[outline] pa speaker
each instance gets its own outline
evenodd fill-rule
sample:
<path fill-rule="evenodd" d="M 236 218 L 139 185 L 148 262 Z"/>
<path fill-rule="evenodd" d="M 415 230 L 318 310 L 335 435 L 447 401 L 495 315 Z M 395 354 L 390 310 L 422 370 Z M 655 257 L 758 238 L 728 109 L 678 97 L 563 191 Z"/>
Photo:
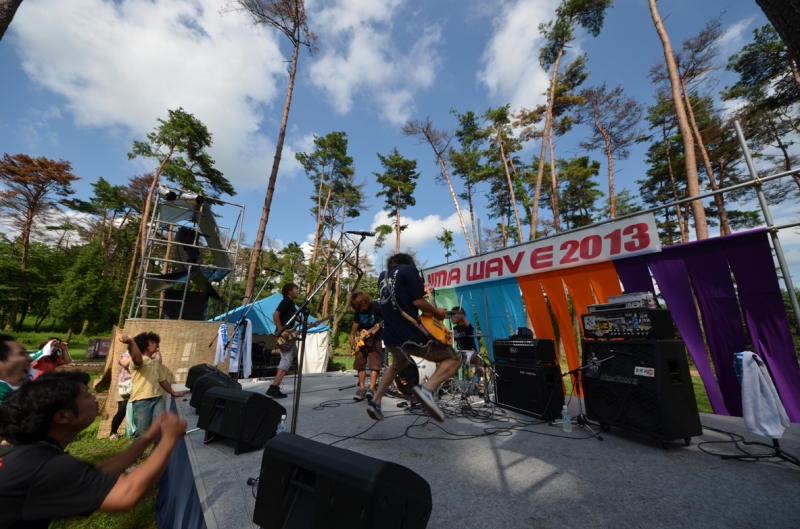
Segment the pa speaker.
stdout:
<path fill-rule="evenodd" d="M 190 401 L 190 405 L 199 411 L 202 404 L 205 393 L 211 388 L 215 387 L 232 388 L 241 390 L 241 384 L 220 371 L 216 370 L 198 378 L 194 382 Z"/>
<path fill-rule="evenodd" d="M 275 434 L 282 417 L 286 415 L 286 408 L 264 395 L 238 389 L 215 387 L 205 392 L 199 414 L 197 426 L 206 431 L 204 443 L 209 443 L 224 438 L 234 440 L 236 444 L 234 452 L 235 456 L 250 450 L 262 448 Z"/>
<path fill-rule="evenodd" d="M 691 437 L 702 435 L 702 430 L 684 345 L 682 341 L 583 341 L 584 365 L 595 359 L 600 362 L 597 370 L 591 378 L 583 371 L 582 381 L 588 418 L 607 426 L 613 426 L 647 435 L 664 442 L 683 438 L 688 446 Z"/>
<path fill-rule="evenodd" d="M 184 293 L 183 290 L 166 290 L 162 292 L 165 300 L 171 300 L 163 304 L 162 319 L 180 319 L 192 321 L 204 321 L 206 307 L 209 295 L 205 292 L 188 291 Z M 183 312 L 181 315 L 181 304 L 183 307 Z"/>
<path fill-rule="evenodd" d="M 264 529 L 320 529 L 337 528 L 360 529 L 423 529 L 427 526 L 432 507 L 431 489 L 426 480 L 406 467 L 314 441 L 288 433 L 281 433 L 268 442 L 264 450 L 253 522 Z"/>
<path fill-rule="evenodd" d="M 192 366 L 189 370 L 185 384 L 185 385 L 191 392 L 193 388 L 195 383 L 198 378 L 207 374 L 217 371 L 216 367 L 209 364 L 197 364 L 199 365 Z"/>
<path fill-rule="evenodd" d="M 564 396 L 559 365 L 549 366 L 527 366 L 515 364 L 506 364 L 496 363 L 493 367 L 496 377 L 496 396 L 497 406 L 548 421 L 554 420 L 560 416 L 564 402 Z"/>

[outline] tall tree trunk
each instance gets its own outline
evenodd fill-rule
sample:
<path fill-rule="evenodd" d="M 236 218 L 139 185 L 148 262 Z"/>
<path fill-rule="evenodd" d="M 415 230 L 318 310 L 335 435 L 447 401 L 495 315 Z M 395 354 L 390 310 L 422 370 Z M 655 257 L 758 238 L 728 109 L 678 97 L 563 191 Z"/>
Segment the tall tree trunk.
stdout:
<path fill-rule="evenodd" d="M 650 11 L 655 27 L 663 46 L 665 59 L 670 81 L 673 100 L 679 128 L 684 144 L 687 181 L 687 193 L 690 198 L 700 195 L 699 182 L 693 137 L 682 101 L 679 77 L 672 47 L 667 33 L 657 9 L 656 0 L 648 0 Z M 708 238 L 708 228 L 702 200 L 696 200 L 691 202 L 695 225 L 697 240 Z"/>
<path fill-rule="evenodd" d="M 684 79 L 680 78 L 681 85 L 691 127 L 709 179 L 709 183 L 713 191 L 719 190 L 710 159 L 697 123 L 691 102 Z M 730 234 L 731 231 L 724 204 L 724 197 L 720 194 L 716 194 L 714 199 L 720 218 L 720 227 L 721 235 Z"/>
<path fill-rule="evenodd" d="M 679 200 L 672 164 L 670 147 L 666 130 L 666 123 L 662 123 L 662 127 L 665 150 L 673 197 L 676 202 Z M 684 223 L 680 205 L 676 205 L 676 214 L 679 228 L 681 235 L 682 242 L 688 242 L 688 228 Z"/>
<path fill-rule="evenodd" d="M 10 24 L 16 12 L 23 0 L 4 0 L 0 2 L 0 41 Z"/>
<path fill-rule="evenodd" d="M 312 267 L 316 262 L 317 255 L 319 244 L 320 234 L 322 227 L 323 212 L 322 205 L 322 193 L 325 177 L 325 166 L 323 163 L 322 168 L 322 173 L 320 177 L 320 183 L 318 189 L 318 191 L 317 225 L 311 259 L 309 263 Z M 306 292 L 312 292 L 312 286 L 309 278 L 306 285 Z M 330 187 L 329 185 L 328 200 L 330 196 Z M 326 208 L 327 206 L 327 199 L 326 201 Z"/>
<path fill-rule="evenodd" d="M 244 299 L 242 305 L 246 305 L 250 296 L 253 295 L 255 280 L 258 270 L 258 265 L 261 255 L 263 242 L 268 221 L 283 148 L 296 73 L 300 43 L 300 39 L 295 39 L 290 73 L 282 119 L 273 163 L 264 204 L 257 234 L 253 247 L 248 274 L 247 282 L 244 295 L 248 297 Z"/>
<path fill-rule="evenodd" d="M 786 45 L 790 55 L 796 64 L 800 64 L 800 38 L 797 30 L 800 25 L 800 12 L 797 1 L 777 0 L 755 0 L 770 21 L 781 38 Z"/>
<path fill-rule="evenodd" d="M 501 157 L 509 188 L 510 195 L 518 231 L 518 242 L 521 242 L 522 236 L 522 228 L 519 216 L 514 189 L 504 150 L 503 141 L 500 132 L 499 126 L 496 130 L 497 140 L 499 145 Z"/>
<path fill-rule="evenodd" d="M 469 251 L 471 256 L 474 256 L 475 254 L 463 216 L 457 198 L 452 182 L 441 154 L 434 149 L 443 174 L 446 180 L 454 202 L 455 208 L 459 218 L 468 246 Z"/>
<path fill-rule="evenodd" d="M 555 94 L 555 89 L 560 62 L 563 55 L 564 46 L 561 46 L 554 64 L 548 96 L 548 108 L 545 119 L 545 124 L 542 137 L 542 144 L 537 175 L 533 204 L 533 212 L 531 222 L 530 240 L 534 239 L 536 235 L 536 226 L 538 222 L 538 213 L 539 201 L 544 170 L 544 161 L 546 153 L 547 139 L 551 125 Z"/>
<path fill-rule="evenodd" d="M 118 318 L 118 324 L 120 327 L 123 323 L 123 318 L 127 297 L 129 293 L 136 264 L 137 264 L 138 242 L 134 245 L 128 275 Z M 144 224 L 144 220 L 143 218 L 139 228 L 140 234 Z M 136 240 L 138 241 L 138 235 Z"/>
<path fill-rule="evenodd" d="M 472 194 L 468 187 L 467 193 L 469 208 L 471 223 L 472 231 L 474 240 L 474 244 L 475 252 L 477 253 L 480 247 L 479 244 L 479 235 L 476 230 L 474 210 L 472 199 Z"/>
<path fill-rule="evenodd" d="M 600 125 L 597 115 L 597 107 L 595 103 L 593 113 L 595 126 L 600 132 L 603 137 L 608 161 L 609 196 L 609 204 L 610 218 L 612 219 L 616 217 L 616 206 L 615 191 L 613 173 L 613 156 L 610 138 L 606 130 Z"/>
<path fill-rule="evenodd" d="M 560 218 L 559 205 L 558 186 L 557 177 L 555 169 L 554 142 L 553 144 L 552 126 L 551 126 L 548 134 L 549 138 L 550 157 L 551 177 L 551 204 L 553 211 L 555 229 L 556 233 L 560 233 L 561 229 Z"/>

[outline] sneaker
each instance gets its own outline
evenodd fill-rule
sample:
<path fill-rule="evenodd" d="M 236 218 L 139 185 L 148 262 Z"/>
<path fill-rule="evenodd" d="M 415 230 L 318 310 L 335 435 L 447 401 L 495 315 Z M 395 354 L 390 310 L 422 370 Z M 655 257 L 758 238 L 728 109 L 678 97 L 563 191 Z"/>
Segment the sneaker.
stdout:
<path fill-rule="evenodd" d="M 373 400 L 375 395 L 375 389 L 369 388 L 371 389 L 367 389 L 365 394 L 367 400 Z"/>
<path fill-rule="evenodd" d="M 353 397 L 354 400 L 358 401 L 362 401 L 364 400 L 367 393 L 365 389 L 363 388 L 359 388 L 356 393 Z M 370 401 L 371 399 L 373 397 L 370 397 Z"/>
<path fill-rule="evenodd" d="M 370 399 L 367 406 L 367 412 L 370 417 L 375 420 L 380 421 L 384 419 L 384 415 L 382 413 L 380 405 L 379 405 Z"/>
<path fill-rule="evenodd" d="M 275 399 L 287 398 L 287 394 L 282 393 L 278 387 L 279 386 L 271 385 L 270 386 L 266 392 L 266 395 Z"/>
<path fill-rule="evenodd" d="M 435 398 L 433 393 L 419 384 L 412 389 L 413 394 L 417 397 L 426 411 L 432 418 L 438 422 L 445 422 L 445 417 L 444 412 L 440 409 L 436 403 Z"/>
<path fill-rule="evenodd" d="M 114 440 L 118 439 L 118 434 L 114 433 L 113 433 L 109 436 L 109 440 Z"/>

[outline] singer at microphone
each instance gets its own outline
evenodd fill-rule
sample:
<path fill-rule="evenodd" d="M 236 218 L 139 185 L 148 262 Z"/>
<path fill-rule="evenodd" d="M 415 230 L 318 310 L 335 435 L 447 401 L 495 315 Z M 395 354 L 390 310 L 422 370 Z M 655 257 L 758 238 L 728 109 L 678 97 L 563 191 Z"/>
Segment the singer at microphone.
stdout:
<path fill-rule="evenodd" d="M 346 231 L 345 233 L 349 234 L 358 235 L 365 237 L 370 236 L 375 236 L 377 232 L 371 231 Z"/>

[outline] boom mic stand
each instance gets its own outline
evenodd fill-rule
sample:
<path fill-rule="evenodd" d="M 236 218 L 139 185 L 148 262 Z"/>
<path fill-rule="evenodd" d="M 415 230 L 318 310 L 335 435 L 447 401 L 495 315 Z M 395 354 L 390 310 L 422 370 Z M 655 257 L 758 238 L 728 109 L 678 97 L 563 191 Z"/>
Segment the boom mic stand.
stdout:
<path fill-rule="evenodd" d="M 562 378 L 568 375 L 575 375 L 575 380 L 580 382 L 581 388 L 581 392 L 584 396 L 579 399 L 579 413 L 576 417 L 576 421 L 579 427 L 586 427 L 599 441 L 603 441 L 603 437 L 590 426 L 594 423 L 590 423 L 583 410 L 582 400 L 586 397 L 583 388 L 583 378 L 587 369 L 591 373 L 595 373 L 601 363 L 614 358 L 614 354 L 601 360 L 594 358 L 588 364 L 561 374 Z M 596 426 L 603 426 L 598 424 L 593 424 Z"/>
<path fill-rule="evenodd" d="M 366 232 L 359 232 L 360 239 L 345 255 L 329 274 L 305 300 L 297 311 L 282 328 L 276 331 L 276 337 L 280 337 L 285 330 L 291 326 L 297 318 L 298 314 L 307 313 L 310 300 L 320 291 L 325 284 L 331 280 L 337 271 L 346 261 L 349 256 L 359 248 L 361 243 L 369 236 L 374 234 Z M 306 323 L 303 327 L 301 338 L 301 344 L 298 356 L 298 370 L 291 414 L 290 433 L 295 434 L 301 390 L 304 355 L 308 326 Z"/>

